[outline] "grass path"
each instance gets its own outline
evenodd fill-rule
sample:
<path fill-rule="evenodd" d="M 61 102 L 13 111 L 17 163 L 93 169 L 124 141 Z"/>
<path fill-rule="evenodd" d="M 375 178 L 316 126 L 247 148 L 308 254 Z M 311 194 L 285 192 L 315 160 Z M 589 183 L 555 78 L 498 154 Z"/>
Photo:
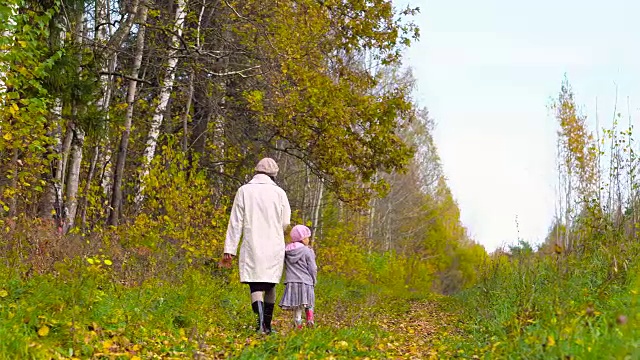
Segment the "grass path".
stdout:
<path fill-rule="evenodd" d="M 254 331 L 255 317 L 248 304 L 246 288 L 220 277 L 213 277 L 195 271 L 181 274 L 181 281 L 152 281 L 132 287 L 113 285 L 109 278 L 83 274 L 73 281 L 64 281 L 52 275 L 37 276 L 26 280 L 5 275 L 5 285 L 0 290 L 0 360 L 20 358 L 43 359 L 356 359 L 406 359 L 451 358 L 458 354 L 445 345 L 452 344 L 450 335 L 458 333 L 457 307 L 449 306 L 451 298 L 422 294 L 420 299 L 409 300 L 414 294 L 389 294 L 389 290 L 366 285 L 349 283 L 338 278 L 327 280 L 319 291 L 322 295 L 316 305 L 316 327 L 312 329 L 293 330 L 291 313 L 276 309 L 273 326 L 279 332 L 270 336 L 259 335 Z"/>
<path fill-rule="evenodd" d="M 229 358 L 252 359 L 429 359 L 450 358 L 456 354 L 449 352 L 440 342 L 442 335 L 458 332 L 456 316 L 445 311 L 439 299 L 406 302 L 390 301 L 386 304 L 370 304 L 359 307 L 347 306 L 330 313 L 317 312 L 316 318 L 317 328 L 297 330 L 293 328 L 290 313 L 278 310 L 272 323 L 278 332 L 270 336 L 256 335 L 250 325 L 245 326 L 223 343 L 207 344 L 200 354 L 200 359 L 224 359 Z"/>

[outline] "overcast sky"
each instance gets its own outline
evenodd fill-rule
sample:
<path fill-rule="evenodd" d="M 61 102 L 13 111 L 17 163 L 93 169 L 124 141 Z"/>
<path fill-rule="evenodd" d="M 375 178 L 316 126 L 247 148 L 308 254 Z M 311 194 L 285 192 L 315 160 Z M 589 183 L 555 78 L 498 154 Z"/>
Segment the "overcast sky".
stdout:
<path fill-rule="evenodd" d="M 516 1 L 498 0 L 443 0 L 435 1 L 401 0 L 396 5 L 409 4 L 420 7 L 421 13 L 416 19 L 421 29 L 421 40 L 408 51 L 405 65 L 412 67 L 418 83 L 416 99 L 429 110 L 437 125 L 435 137 L 449 184 L 460 206 L 463 222 L 474 239 L 491 251 L 502 245 L 515 243 L 517 236 L 515 219 L 518 215 L 520 236 L 531 243 L 543 242 L 555 211 L 555 187 L 557 183 L 555 149 L 557 124 L 547 111 L 551 98 L 556 96 L 565 72 L 572 85 L 578 102 L 594 131 L 596 97 L 601 127 L 611 123 L 617 85 L 619 109 L 626 118 L 628 96 L 634 123 L 640 116 L 640 20 L 640 2 L 629 0 L 594 1 L 562 0 Z"/>

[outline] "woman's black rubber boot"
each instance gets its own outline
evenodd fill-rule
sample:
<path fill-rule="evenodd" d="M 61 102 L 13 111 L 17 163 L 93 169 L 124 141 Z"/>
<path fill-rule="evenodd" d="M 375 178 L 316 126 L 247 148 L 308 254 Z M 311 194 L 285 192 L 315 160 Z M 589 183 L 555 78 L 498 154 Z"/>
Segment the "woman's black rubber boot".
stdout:
<path fill-rule="evenodd" d="M 257 322 L 258 326 L 255 330 L 264 334 L 268 332 L 266 327 L 265 324 L 265 312 L 264 305 L 263 301 L 256 301 L 252 303 L 252 306 L 253 312 L 257 314 L 258 316 Z"/>
<path fill-rule="evenodd" d="M 275 333 L 271 326 L 272 319 L 273 317 L 273 313 L 275 304 L 271 303 L 264 303 L 264 322 L 267 333 Z"/>

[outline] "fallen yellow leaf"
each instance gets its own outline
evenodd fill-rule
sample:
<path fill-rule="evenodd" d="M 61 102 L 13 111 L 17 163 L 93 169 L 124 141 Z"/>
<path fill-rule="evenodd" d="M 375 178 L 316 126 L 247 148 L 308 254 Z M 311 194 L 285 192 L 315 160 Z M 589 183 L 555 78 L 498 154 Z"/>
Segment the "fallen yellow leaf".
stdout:
<path fill-rule="evenodd" d="M 37 334 L 42 337 L 44 337 L 48 335 L 49 331 L 49 327 L 45 325 L 44 324 L 37 332 Z"/>
<path fill-rule="evenodd" d="M 113 343 L 111 340 L 105 340 L 103 343 L 103 349 L 106 350 L 110 349 L 112 347 Z"/>
<path fill-rule="evenodd" d="M 547 339 L 547 346 L 551 347 L 555 346 L 556 342 L 555 344 L 555 338 L 554 340 L 553 336 L 549 335 Z"/>

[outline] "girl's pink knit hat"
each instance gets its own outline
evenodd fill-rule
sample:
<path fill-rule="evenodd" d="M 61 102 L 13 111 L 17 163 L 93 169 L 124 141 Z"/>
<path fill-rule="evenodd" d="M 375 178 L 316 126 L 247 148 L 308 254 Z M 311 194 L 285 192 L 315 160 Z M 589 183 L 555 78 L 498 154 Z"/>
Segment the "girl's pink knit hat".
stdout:
<path fill-rule="evenodd" d="M 307 226 L 301 225 L 296 225 L 291 229 L 290 234 L 290 235 L 292 242 L 300 242 L 305 238 L 307 238 L 311 236 L 311 232 L 309 228 Z"/>

